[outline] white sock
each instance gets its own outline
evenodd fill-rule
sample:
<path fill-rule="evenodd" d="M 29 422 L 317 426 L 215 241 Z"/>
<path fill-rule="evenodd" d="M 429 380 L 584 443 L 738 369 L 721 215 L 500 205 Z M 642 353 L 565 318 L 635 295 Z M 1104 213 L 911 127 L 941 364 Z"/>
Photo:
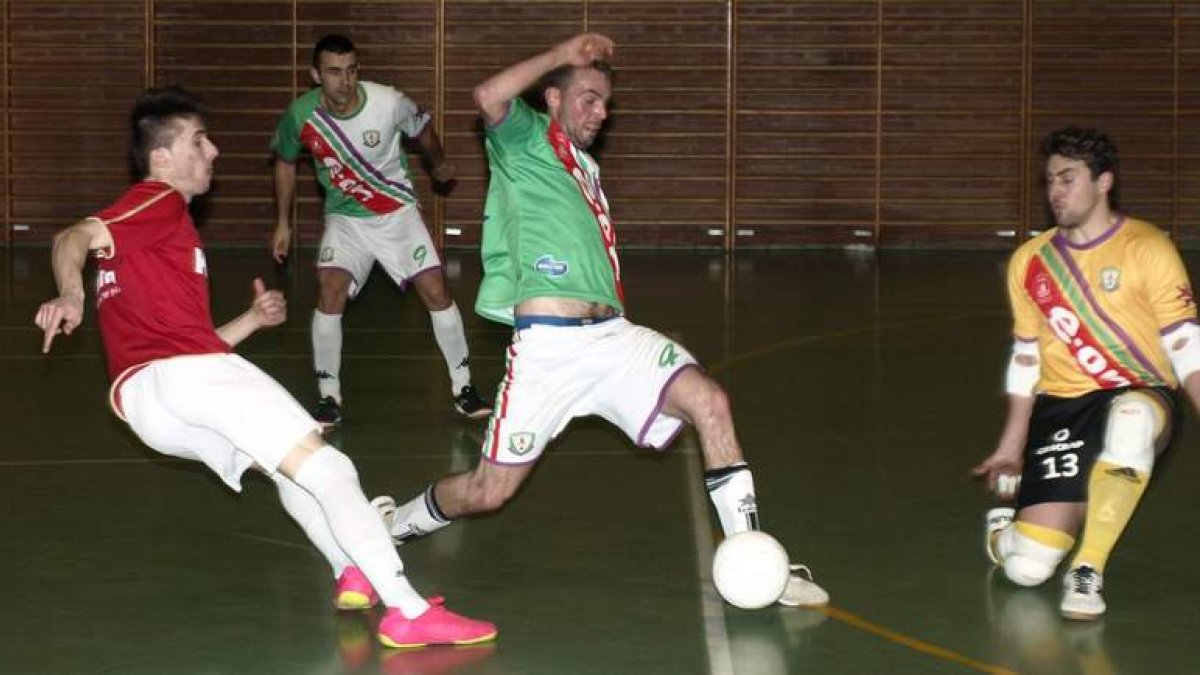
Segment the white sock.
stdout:
<path fill-rule="evenodd" d="M 334 579 L 338 579 L 346 567 L 354 564 L 338 544 L 330 529 L 324 513 L 318 503 L 311 494 L 281 473 L 276 473 L 272 477 L 278 488 L 280 499 L 285 510 L 302 529 L 316 548 L 329 563 L 332 569 Z"/>
<path fill-rule="evenodd" d="M 719 519 L 725 538 L 738 533 L 759 529 L 755 491 L 752 474 L 747 464 L 743 462 L 728 467 L 706 471 L 705 476 L 706 487 Z"/>
<path fill-rule="evenodd" d="M 446 362 L 452 385 L 452 395 L 460 394 L 462 388 L 470 384 L 471 380 L 469 364 L 469 349 L 466 341 L 464 327 L 460 312 L 456 304 L 452 302 L 448 308 L 442 310 L 430 312 L 434 336 Z"/>
<path fill-rule="evenodd" d="M 430 485 L 424 492 L 408 502 L 397 507 L 391 529 L 391 535 L 405 541 L 422 536 L 441 529 L 451 524 L 452 520 L 446 517 L 437 506 L 434 494 L 434 486 Z"/>
<path fill-rule="evenodd" d="M 342 344 L 342 314 L 324 314 L 318 310 L 314 310 L 311 327 L 311 335 L 313 350 L 313 360 L 320 397 L 332 396 L 340 405 L 342 401 L 340 386 L 340 368 Z"/>
<path fill-rule="evenodd" d="M 397 608 L 408 618 L 417 617 L 430 606 L 413 588 L 404 573 L 403 565 L 381 520 L 362 492 L 353 463 L 343 453 L 326 444 L 303 461 L 293 480 L 310 493 L 320 505 L 329 527 L 339 546 L 368 579 L 386 606 Z"/>

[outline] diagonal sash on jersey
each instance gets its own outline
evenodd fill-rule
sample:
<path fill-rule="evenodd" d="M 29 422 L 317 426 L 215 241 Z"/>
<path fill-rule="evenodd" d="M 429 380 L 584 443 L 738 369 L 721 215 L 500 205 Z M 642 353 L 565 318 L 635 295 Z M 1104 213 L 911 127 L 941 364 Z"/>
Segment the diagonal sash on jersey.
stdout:
<path fill-rule="evenodd" d="M 552 120 L 549 126 L 547 134 L 550 145 L 568 173 L 574 178 L 585 200 L 597 221 L 604 246 L 613 274 L 614 284 L 618 298 L 624 303 L 624 295 L 619 262 L 617 254 L 615 229 L 607 211 L 598 181 L 594 186 L 575 157 L 572 144 L 559 124 Z"/>
<path fill-rule="evenodd" d="M 1056 336 L 1069 350 L 1079 371 L 1105 389 L 1127 386 L 1157 386 L 1165 384 L 1165 380 L 1137 349 L 1136 344 L 1097 304 L 1086 280 L 1065 254 L 1059 251 L 1052 243 L 1048 243 L 1033 256 L 1027 268 L 1023 283 L 1028 296 L 1034 301 Z"/>
<path fill-rule="evenodd" d="M 301 141 L 307 147 L 317 163 L 328 171 L 328 178 L 331 185 L 375 214 L 391 213 L 416 200 L 411 185 L 390 180 L 358 153 L 351 142 L 328 113 L 318 108 L 301 130 Z"/>

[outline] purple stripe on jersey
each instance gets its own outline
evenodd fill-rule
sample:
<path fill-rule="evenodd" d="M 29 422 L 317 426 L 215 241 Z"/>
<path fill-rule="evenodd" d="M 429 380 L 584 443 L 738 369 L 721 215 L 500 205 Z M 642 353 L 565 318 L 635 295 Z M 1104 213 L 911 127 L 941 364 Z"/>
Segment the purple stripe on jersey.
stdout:
<path fill-rule="evenodd" d="M 365 160 L 358 151 L 329 112 L 318 105 L 315 113 L 320 116 L 339 139 L 342 145 L 354 158 L 360 164 L 375 178 L 385 184 L 415 195 L 411 181 L 406 184 L 390 180 L 383 175 L 375 166 Z"/>
<path fill-rule="evenodd" d="M 1077 284 L 1092 309 L 1109 330 L 1115 334 L 1126 346 L 1130 353 L 1141 366 L 1164 382 L 1168 380 L 1138 348 L 1136 344 L 1125 331 L 1106 314 L 1096 300 L 1089 283 L 1084 275 L 1066 249 L 1068 244 L 1064 241 L 1055 236 L 1053 244 L 1064 261 L 1070 274 Z"/>
<path fill-rule="evenodd" d="M 1160 335 L 1165 335 L 1186 324 L 1200 324 L 1200 321 L 1195 318 L 1189 318 L 1171 324 L 1159 330 Z"/>
<path fill-rule="evenodd" d="M 1060 238 L 1067 247 L 1078 250 L 1085 250 L 1095 248 L 1109 239 L 1117 233 L 1125 222 L 1125 216 L 1118 214 L 1117 222 L 1108 230 L 1099 237 L 1091 241 L 1084 244 L 1073 244 L 1066 239 L 1061 230 L 1054 237 L 1056 240 Z"/>
<path fill-rule="evenodd" d="M 672 373 L 661 388 L 655 405 L 641 429 L 635 443 L 640 447 L 648 447 L 645 439 L 653 423 L 661 413 L 667 392 L 671 385 L 680 374 L 690 368 L 699 368 L 698 364 L 688 363 L 681 366 Z M 682 419 L 681 424 L 667 441 L 656 447 L 660 449 L 667 447 L 683 428 Z"/>

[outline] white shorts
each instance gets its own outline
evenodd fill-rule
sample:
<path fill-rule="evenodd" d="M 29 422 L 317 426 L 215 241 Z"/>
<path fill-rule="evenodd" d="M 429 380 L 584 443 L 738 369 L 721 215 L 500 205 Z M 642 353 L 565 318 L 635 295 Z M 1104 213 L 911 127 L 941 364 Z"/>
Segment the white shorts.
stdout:
<path fill-rule="evenodd" d="M 158 360 L 124 374 L 115 381 L 111 394 L 113 409 L 149 447 L 164 454 L 204 463 L 235 491 L 241 491 L 241 474 L 254 464 L 273 475 L 287 454 L 310 432 L 321 428 L 280 384 L 236 353 L 181 356 Z"/>
<path fill-rule="evenodd" d="M 410 280 L 419 274 L 441 267 L 441 261 L 417 206 L 410 205 L 388 214 L 369 217 L 354 217 L 338 214 L 326 214 L 324 231 L 319 250 L 317 269 L 336 268 L 346 270 L 352 277 L 350 297 L 355 297 L 367 281 L 376 260 L 400 288 L 404 289 Z"/>
<path fill-rule="evenodd" d="M 696 360 L 686 349 L 661 334 L 618 317 L 597 324 L 567 327 L 539 325 L 516 331 L 507 352 L 506 374 L 499 386 L 481 453 L 487 461 L 499 464 L 525 464 L 537 461 L 548 443 L 561 432 L 573 418 L 596 414 L 617 426 L 640 447 L 664 448 L 682 428 L 683 421 L 661 413 L 667 387 L 684 368 L 696 366 Z"/>

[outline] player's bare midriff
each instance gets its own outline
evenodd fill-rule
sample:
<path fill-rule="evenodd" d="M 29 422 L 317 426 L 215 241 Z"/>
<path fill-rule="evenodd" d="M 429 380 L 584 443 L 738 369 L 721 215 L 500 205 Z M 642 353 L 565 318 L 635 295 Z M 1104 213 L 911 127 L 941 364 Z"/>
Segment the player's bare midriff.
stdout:
<path fill-rule="evenodd" d="M 533 315 L 571 317 L 576 318 L 605 318 L 613 316 L 618 313 L 616 309 L 606 304 L 569 298 L 549 297 L 536 297 L 524 301 L 518 304 L 515 310 L 517 316 Z"/>

